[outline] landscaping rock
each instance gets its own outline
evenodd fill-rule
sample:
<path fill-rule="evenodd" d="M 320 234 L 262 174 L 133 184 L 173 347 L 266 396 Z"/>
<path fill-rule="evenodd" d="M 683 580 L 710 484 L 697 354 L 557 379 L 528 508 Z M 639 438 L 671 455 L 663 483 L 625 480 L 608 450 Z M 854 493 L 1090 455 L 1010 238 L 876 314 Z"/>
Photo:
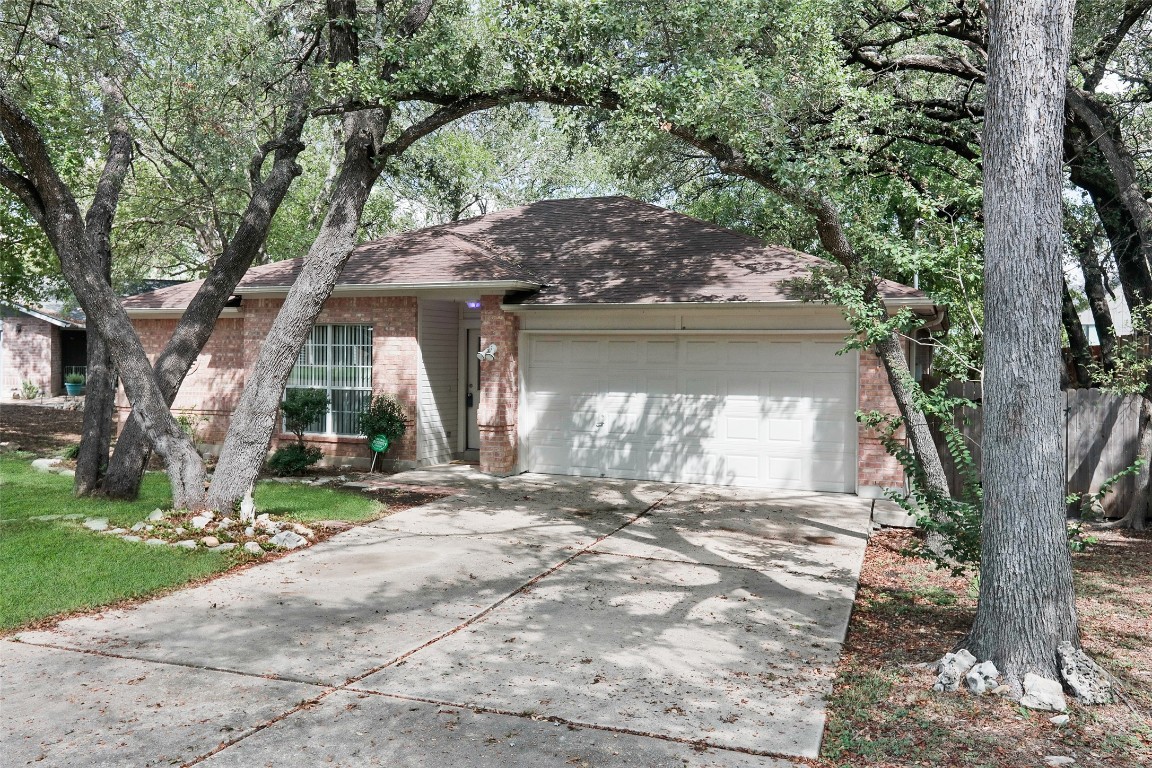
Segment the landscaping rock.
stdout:
<path fill-rule="evenodd" d="M 371 483 L 357 482 L 347 482 L 342 484 L 342 488 L 358 490 L 368 489 L 372 487 Z"/>
<path fill-rule="evenodd" d="M 936 669 L 938 677 L 932 688 L 939 692 L 950 692 L 958 690 L 961 681 L 967 671 L 973 667 L 977 661 L 975 657 L 964 648 L 954 653 L 947 653 L 938 663 Z"/>
<path fill-rule="evenodd" d="M 109 529 L 109 523 L 107 519 L 99 518 L 88 518 L 83 524 L 87 529 L 94 531 L 103 531 Z"/>
<path fill-rule="evenodd" d="M 332 482 L 332 478 L 318 478 L 310 483 L 311 485 L 316 486 L 323 486 L 328 484 Z"/>
<path fill-rule="evenodd" d="M 231 542 L 222 543 L 210 548 L 211 551 L 220 552 L 224 552 L 229 551 L 236 548 L 238 544 Z"/>
<path fill-rule="evenodd" d="M 75 470 L 68 468 L 58 470 L 58 474 L 64 477 L 75 477 Z"/>
<path fill-rule="evenodd" d="M 164 513 L 161 509 L 157 508 L 150 512 L 146 519 L 147 522 L 156 522 L 160 521 L 164 519 Z"/>
<path fill-rule="evenodd" d="M 315 532 L 306 526 L 298 523 L 291 525 L 292 531 L 299 535 L 307 538 L 311 538 L 315 536 Z"/>
<path fill-rule="evenodd" d="M 278 547 L 286 549 L 294 549 L 308 544 L 308 540 L 294 532 L 285 530 L 279 533 L 270 539 L 270 543 Z"/>
<path fill-rule="evenodd" d="M 1060 766 L 1071 765 L 1075 763 L 1075 759 L 1068 756 L 1050 756 L 1044 756 L 1044 763 L 1049 766 Z"/>
<path fill-rule="evenodd" d="M 979 695 L 990 691 L 998 686 L 999 672 L 992 661 L 985 661 L 972 667 L 965 676 L 966 685 L 972 693 Z"/>
<path fill-rule="evenodd" d="M 201 539 L 201 543 L 206 547 L 211 548 L 217 547 L 220 543 L 219 539 L 214 536 L 206 536 Z"/>
<path fill-rule="evenodd" d="M 146 539 L 143 543 L 150 546 L 160 546 L 168 544 L 164 539 L 152 538 L 150 539 Z"/>
<path fill-rule="evenodd" d="M 125 535 L 121 537 L 123 541 L 136 542 L 141 542 L 142 540 L 141 536 L 129 535 Z"/>
<path fill-rule="evenodd" d="M 244 531 L 244 536 L 251 537 L 255 536 L 255 530 L 253 526 L 247 526 Z"/>
<path fill-rule="evenodd" d="M 1056 726 L 1062 726 L 1068 723 L 1070 718 L 1067 714 L 1062 714 L 1049 718 L 1049 722 Z"/>
<path fill-rule="evenodd" d="M 32 461 L 31 463 L 31 467 L 36 470 L 42 472 L 50 473 L 55 471 L 55 467 L 62 462 L 58 459 L 52 459 L 40 458 Z"/>
<path fill-rule="evenodd" d="M 262 520 L 258 518 L 255 523 L 255 528 L 270 534 L 278 534 L 281 530 L 281 524 L 275 521 L 271 521 L 266 519 Z"/>
<path fill-rule="evenodd" d="M 193 517 L 190 522 L 191 526 L 194 530 L 203 530 L 212 520 L 212 516 L 206 513 L 206 514 Z"/>
<path fill-rule="evenodd" d="M 1020 704 L 1031 709 L 1056 711 L 1061 712 L 1065 711 L 1067 707 L 1061 684 L 1057 681 L 1042 677 L 1028 672 L 1023 680 L 1024 695 L 1020 700 Z"/>
<path fill-rule="evenodd" d="M 132 531 L 135 532 L 141 531 L 145 529 L 146 525 L 145 523 L 141 521 L 134 524 L 131 528 Z"/>
<path fill-rule="evenodd" d="M 257 542 L 250 541 L 245 543 L 243 548 L 245 552 L 253 555 L 262 556 L 265 552 Z"/>
<path fill-rule="evenodd" d="M 197 545 L 197 541 L 190 539 L 175 542 L 172 546 L 181 548 L 190 549 L 196 549 Z"/>
<path fill-rule="evenodd" d="M 224 517 L 218 521 L 216 525 L 217 529 L 222 530 L 226 530 L 232 527 L 237 524 L 236 520 L 230 517 Z"/>
<path fill-rule="evenodd" d="M 101 532 L 107 535 L 118 535 L 123 534 L 127 532 L 127 530 L 122 528 L 113 528 Z"/>
<path fill-rule="evenodd" d="M 334 520 L 323 520 L 314 522 L 312 526 L 323 529 L 339 531 L 346 530 L 353 526 L 349 523 L 344 521 Z"/>
<path fill-rule="evenodd" d="M 241 502 L 240 507 L 239 516 L 240 522 L 245 523 L 251 522 L 254 518 L 255 514 L 255 505 L 252 496 L 251 488 L 245 494 Z"/>
<path fill-rule="evenodd" d="M 1080 649 L 1074 647 L 1070 641 L 1059 643 L 1057 650 L 1061 675 L 1075 697 L 1083 704 L 1105 704 L 1112 702 L 1112 685 L 1110 676 Z"/>

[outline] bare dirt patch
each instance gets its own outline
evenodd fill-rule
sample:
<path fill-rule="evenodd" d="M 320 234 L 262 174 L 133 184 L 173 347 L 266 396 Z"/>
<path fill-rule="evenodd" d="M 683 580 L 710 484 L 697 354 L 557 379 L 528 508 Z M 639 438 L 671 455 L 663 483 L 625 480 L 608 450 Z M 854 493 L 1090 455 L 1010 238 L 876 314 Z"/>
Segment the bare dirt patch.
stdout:
<path fill-rule="evenodd" d="M 931 663 L 960 645 L 974 615 L 976 586 L 972 578 L 956 578 L 922 560 L 901 556 L 911 534 L 904 531 L 881 531 L 869 542 L 849 631 L 831 700 L 821 760 L 814 763 L 822 768 L 922 766 L 1045 766 L 1045 756 L 1072 756 L 1078 766 L 1134 767 L 1152 765 L 1152 658 L 1148 647 L 1152 631 L 1152 595 L 1148 588 L 1152 571 L 1152 535 L 1115 531 L 1093 533 L 1099 541 L 1074 557 L 1084 649 L 1122 682 L 1125 701 L 1098 707 L 1082 707 L 1070 701 L 1070 722 L 1061 728 L 1048 722 L 1053 713 L 1033 712 L 1003 698 L 962 693 L 941 694 L 931 691 L 934 674 Z"/>
<path fill-rule="evenodd" d="M 83 410 L 66 410 L 49 407 L 0 403 L 0 442 L 8 443 L 3 449 L 12 451 L 19 450 L 44 455 L 53 454 L 80 441 L 83 417 Z"/>

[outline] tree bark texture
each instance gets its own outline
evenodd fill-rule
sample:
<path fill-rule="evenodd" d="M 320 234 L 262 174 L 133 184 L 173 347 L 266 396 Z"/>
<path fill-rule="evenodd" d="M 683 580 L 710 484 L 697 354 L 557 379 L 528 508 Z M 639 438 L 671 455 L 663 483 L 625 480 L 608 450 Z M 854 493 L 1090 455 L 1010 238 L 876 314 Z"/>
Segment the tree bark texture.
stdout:
<path fill-rule="evenodd" d="M 1084 331 L 1070 291 L 1066 281 L 1062 281 L 1062 320 L 1069 344 L 1075 376 L 1074 386 L 1078 388 L 1089 388 L 1092 384 L 1092 378 L 1090 372 L 1090 366 L 1092 359 L 1088 339 Z"/>
<path fill-rule="evenodd" d="M 1061 351 L 1062 152 L 1064 81 L 1069 58 L 1072 4 L 1069 0 L 999 0 L 990 6 L 988 95 L 984 138 L 985 292 L 985 351 L 983 460 L 984 498 L 980 591 L 977 612 L 967 648 L 981 660 L 992 660 L 1017 691 L 1026 672 L 1058 680 L 1057 645 L 1063 641 L 1079 642 L 1064 505 L 1065 476 L 1060 381 Z"/>
<path fill-rule="evenodd" d="M 304 260 L 303 266 L 269 331 L 232 417 L 206 500 L 206 507 L 227 513 L 252 487 L 262 466 L 275 428 L 280 399 L 298 354 L 355 244 L 355 237 L 366 201 L 378 175 L 378 150 L 391 115 L 382 109 L 356 111 L 345 117 L 345 158 L 333 189 L 332 200 L 318 235 Z"/>
<path fill-rule="evenodd" d="M 167 404 L 171 406 L 185 377 L 210 337 L 220 313 L 235 288 L 263 246 L 274 215 L 283 201 L 293 180 L 302 172 L 296 160 L 305 147 L 300 140 L 306 118 L 306 89 L 302 83 L 294 94 L 293 109 L 278 138 L 261 148 L 251 165 L 252 194 L 235 233 L 190 303 L 154 365 L 158 383 Z M 129 420 L 117 441 L 104 484 L 106 494 L 114 498 L 133 499 L 138 496 L 141 479 L 150 454 L 150 443 L 139 423 Z M 274 149 L 274 160 L 268 175 L 261 179 L 260 170 L 267 153 Z"/>
<path fill-rule="evenodd" d="M 41 224 L 60 261 L 64 275 L 86 314 L 89 333 L 98 332 L 106 342 L 133 408 L 133 417 L 140 420 L 168 466 L 174 507 L 197 506 L 203 498 L 205 473 L 203 461 L 168 409 L 142 345 L 123 307 L 102 273 L 74 196 L 56 172 L 40 132 L 5 89 L 0 86 L 0 130 L 26 173 L 27 193 L 20 196 Z M 112 157 L 110 152 L 109 162 L 128 162 L 129 156 Z"/>
<path fill-rule="evenodd" d="M 88 333 L 87 337 L 86 364 L 86 391 L 81 441 L 74 480 L 74 495 L 80 496 L 90 495 L 100 489 L 108 459 L 112 436 L 112 426 L 117 378 L 110 350 L 99 333 Z M 98 270 L 104 281 L 110 286 L 112 261 L 111 232 L 124 180 L 129 169 L 133 148 L 132 138 L 122 115 L 123 97 L 109 77 L 100 77 L 100 84 L 104 99 L 104 111 L 109 123 L 109 152 L 90 207 L 85 216 L 85 228 L 94 268 Z"/>

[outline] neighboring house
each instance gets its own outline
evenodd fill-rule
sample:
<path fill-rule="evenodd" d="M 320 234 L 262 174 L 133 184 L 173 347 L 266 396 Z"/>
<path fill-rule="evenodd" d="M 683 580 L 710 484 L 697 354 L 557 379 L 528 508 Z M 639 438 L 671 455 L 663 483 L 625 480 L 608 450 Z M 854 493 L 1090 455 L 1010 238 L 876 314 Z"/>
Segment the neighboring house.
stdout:
<path fill-rule="evenodd" d="M 74 373 L 85 374 L 87 365 L 87 341 L 84 312 L 58 301 L 34 306 L 0 303 L 0 315 L 3 321 L 0 327 L 0 398 L 12 399 L 14 393 L 20 393 L 24 382 L 33 382 L 45 397 L 64 394 L 64 377 Z M 186 281 L 163 279 L 143 279 L 130 284 L 121 293 L 122 297 L 181 284 Z"/>
<path fill-rule="evenodd" d="M 19 395 L 25 382 L 32 382 L 45 397 L 62 393 L 64 376 L 71 373 L 84 373 L 86 369 L 86 336 L 83 313 L 67 310 L 61 303 L 47 303 L 33 307 L 13 304 L 0 306 L 2 325 L 0 329 L 0 394 L 7 400 Z"/>
<path fill-rule="evenodd" d="M 483 471 L 500 475 L 519 471 L 863 493 L 904 483 L 900 466 L 855 422 L 856 409 L 896 412 L 883 367 L 872 352 L 839 354 L 848 330 L 839 308 L 800 300 L 793 282 L 821 260 L 625 197 L 546 201 L 363 244 L 354 250 L 289 379 L 288 387 L 320 387 L 331 396 L 331 412 L 310 438 L 336 463 L 366 465 L 371 454 L 357 431 L 357 413 L 373 391 L 397 395 L 412 414 L 412 429 L 387 455 L 399 466 L 427 465 L 476 456 Z M 209 447 L 221 443 L 244 380 L 301 264 L 300 259 L 252 268 L 238 287 L 173 406 L 206 418 L 200 437 Z M 161 349 L 199 284 L 191 283 L 130 298 L 124 302 L 150 355 Z M 929 318 L 933 302 L 909 287 L 885 282 L 881 288 L 892 311 L 907 306 Z"/>

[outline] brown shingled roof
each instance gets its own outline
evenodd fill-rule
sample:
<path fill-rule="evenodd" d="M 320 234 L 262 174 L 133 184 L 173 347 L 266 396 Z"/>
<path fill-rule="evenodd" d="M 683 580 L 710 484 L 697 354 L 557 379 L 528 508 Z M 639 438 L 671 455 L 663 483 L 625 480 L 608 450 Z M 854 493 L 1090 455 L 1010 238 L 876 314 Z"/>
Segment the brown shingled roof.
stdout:
<path fill-rule="evenodd" d="M 441 285 L 458 282 L 513 281 L 536 284 L 541 288 L 521 301 L 526 307 L 577 304 L 641 304 L 687 302 L 771 302 L 797 299 L 788 281 L 805 275 L 823 260 L 788 248 L 766 245 L 755 239 L 681 214 L 621 196 L 542 201 L 458 222 L 395 235 L 356 247 L 342 271 L 338 286 Z M 250 269 L 235 291 L 289 287 L 300 269 L 300 258 Z M 200 283 L 193 283 L 138 296 L 125 302 L 129 308 L 175 308 L 186 305 Z M 887 281 L 881 285 L 886 298 L 899 301 L 925 299 L 924 293 Z"/>

